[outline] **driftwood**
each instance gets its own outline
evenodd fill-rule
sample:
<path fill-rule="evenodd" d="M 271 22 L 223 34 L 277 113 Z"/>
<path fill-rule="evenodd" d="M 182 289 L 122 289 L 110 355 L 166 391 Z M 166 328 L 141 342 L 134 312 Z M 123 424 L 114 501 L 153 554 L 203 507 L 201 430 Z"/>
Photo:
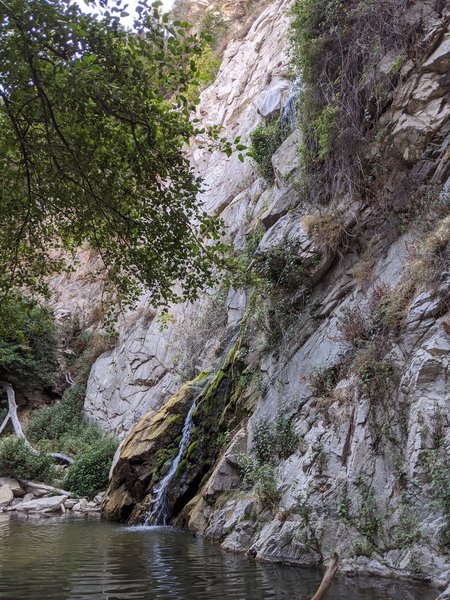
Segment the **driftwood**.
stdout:
<path fill-rule="evenodd" d="M 78 498 L 78 496 L 66 490 L 59 489 L 52 486 L 40 483 L 33 482 L 28 480 L 19 480 L 20 486 L 28 488 L 31 490 L 43 490 L 62 496 L 62 495 L 70 497 Z"/>
<path fill-rule="evenodd" d="M 26 438 L 17 414 L 17 405 L 15 399 L 15 393 L 11 383 L 4 381 L 0 381 L 0 386 L 3 388 L 7 395 L 8 403 L 8 412 L 3 422 L 0 426 L 0 434 L 2 433 L 9 421 L 11 421 L 14 432 L 18 438 L 22 439 L 27 448 L 35 455 L 39 454 L 39 451 L 32 446 Z M 74 462 L 73 458 L 67 455 L 60 453 L 47 453 L 47 455 L 57 460 L 70 464 Z"/>
<path fill-rule="evenodd" d="M 337 570 L 340 558 L 340 554 L 339 550 L 335 550 L 329 563 L 321 583 L 317 591 L 314 595 L 311 600 L 321 600 L 325 597 L 332 582 L 334 576 Z"/>

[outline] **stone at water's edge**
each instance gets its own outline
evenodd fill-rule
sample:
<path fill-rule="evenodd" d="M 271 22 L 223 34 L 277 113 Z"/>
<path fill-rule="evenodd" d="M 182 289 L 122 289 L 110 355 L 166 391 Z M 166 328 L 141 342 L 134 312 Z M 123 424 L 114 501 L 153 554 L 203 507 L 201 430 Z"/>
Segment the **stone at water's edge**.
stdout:
<path fill-rule="evenodd" d="M 16 497 L 23 497 L 26 493 L 19 483 L 15 478 L 9 477 L 0 477 L 0 486 L 2 486 L 6 485 L 13 493 L 15 498 Z"/>
<path fill-rule="evenodd" d="M 0 508 L 2 508 L 9 505 L 12 500 L 13 500 L 14 496 L 13 492 L 12 491 L 8 485 L 2 485 L 0 488 Z"/>
<path fill-rule="evenodd" d="M 39 498 L 24 502 L 14 507 L 15 510 L 19 512 L 54 512 L 61 511 L 64 503 L 67 499 L 67 496 L 52 496 L 45 498 Z"/>

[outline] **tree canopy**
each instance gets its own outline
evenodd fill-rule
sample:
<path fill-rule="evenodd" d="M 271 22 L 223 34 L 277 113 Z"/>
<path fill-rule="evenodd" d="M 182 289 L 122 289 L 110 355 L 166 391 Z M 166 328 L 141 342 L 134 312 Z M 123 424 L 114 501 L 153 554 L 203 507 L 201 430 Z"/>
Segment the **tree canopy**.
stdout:
<path fill-rule="evenodd" d="M 133 301 L 143 288 L 151 290 L 155 302 L 195 298 L 201 288 L 211 280 L 215 261 L 223 250 L 219 241 L 223 225 L 204 212 L 197 198 L 201 186 L 182 150 L 197 131 L 193 117 L 194 106 L 185 96 L 196 76 L 196 60 L 202 53 L 202 39 L 191 34 L 186 23 L 172 22 L 155 7 L 141 0 L 133 33 L 120 26 L 121 1 L 103 2 L 98 14 L 84 14 L 73 0 L 0 0 L 0 220 L 0 293 L 18 285 L 42 291 L 46 275 L 64 268 L 65 260 L 86 243 L 100 252 L 106 272 L 126 300 Z"/>

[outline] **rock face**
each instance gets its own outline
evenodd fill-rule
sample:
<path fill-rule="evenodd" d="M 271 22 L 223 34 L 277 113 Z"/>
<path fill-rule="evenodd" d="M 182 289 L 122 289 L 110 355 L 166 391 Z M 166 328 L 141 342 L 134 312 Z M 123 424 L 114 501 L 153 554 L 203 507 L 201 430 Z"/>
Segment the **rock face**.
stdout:
<path fill-rule="evenodd" d="M 180 386 L 218 363 L 233 330 L 240 326 L 239 345 L 201 391 L 189 446 L 169 491 L 174 516 L 192 530 L 232 550 L 246 552 L 261 559 L 315 565 L 322 563 L 338 544 L 342 547 L 342 570 L 428 579 L 442 586 L 449 574 L 445 548 L 448 543 L 448 492 L 450 304 L 448 198 L 425 198 L 427 207 L 413 219 L 411 184 L 415 192 L 428 185 L 450 191 L 450 103 L 448 10 L 431 7 L 422 25 L 423 38 L 416 46 L 414 60 L 406 61 L 379 122 L 385 138 L 373 141 L 367 153 L 387 158 L 391 168 L 379 186 L 379 203 L 340 197 L 326 207 L 305 203 L 299 192 L 299 132 L 292 133 L 272 157 L 275 179 L 272 185 L 260 178 L 253 163 L 195 149 L 191 160 L 205 179 L 204 205 L 225 219 L 235 250 L 244 256 L 252 242 L 254 260 L 271 284 L 271 293 L 256 284 L 237 289 L 213 291 L 193 305 L 173 307 L 173 319 L 163 324 L 144 298 L 137 311 L 121 321 L 116 348 L 97 359 L 90 376 L 85 406 L 87 414 L 104 428 L 125 435 L 104 506 L 105 517 L 133 522 L 142 520 L 154 497 L 154 490 L 176 454 L 184 419 L 198 389 L 198 382 Z M 269 2 L 243 38 L 228 43 L 216 81 L 202 93 L 199 111 L 205 124 L 222 124 L 229 139 L 239 134 L 245 144 L 256 124 L 265 116 L 278 113 L 288 97 L 289 84 L 286 53 L 289 4 L 283 0 Z M 247 456 L 246 477 L 242 479 L 243 454 Z M 263 454 L 263 465 L 254 463 Z"/>

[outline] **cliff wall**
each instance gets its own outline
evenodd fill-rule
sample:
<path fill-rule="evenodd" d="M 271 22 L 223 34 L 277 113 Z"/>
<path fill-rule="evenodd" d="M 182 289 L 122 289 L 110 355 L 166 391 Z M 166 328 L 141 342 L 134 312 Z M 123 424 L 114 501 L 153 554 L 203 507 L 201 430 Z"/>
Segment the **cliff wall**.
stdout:
<path fill-rule="evenodd" d="M 174 517 L 194 531 L 229 548 L 261 559 L 318 565 L 340 544 L 344 570 L 415 577 L 443 585 L 448 575 L 448 467 L 450 376 L 450 278 L 449 274 L 450 206 L 450 41 L 448 8 L 440 2 L 406 2 L 404 18 L 417 25 L 415 41 L 407 56 L 386 53 L 379 62 L 387 83 L 376 128 L 368 131 L 364 156 L 372 166 L 368 174 L 371 196 L 336 192 L 330 202 L 303 194 L 299 130 L 291 130 L 272 158 L 274 183 L 260 177 L 253 161 L 192 149 L 192 161 L 205 180 L 204 204 L 226 221 L 237 258 L 253 276 L 229 289 L 220 283 L 194 305 L 173 307 L 170 319 L 159 317 L 144 297 L 136 311 L 121 320 L 116 347 L 99 358 L 91 369 L 85 406 L 87 414 L 105 429 L 126 435 L 115 466 L 104 512 L 107 517 L 134 522 L 144 519 L 156 485 L 174 457 L 189 402 L 197 401 L 190 443 L 167 493 Z M 281 114 L 287 118 L 298 84 L 289 79 L 288 43 L 289 1 L 278 0 L 265 6 L 247 32 L 227 45 L 216 81 L 201 94 L 200 115 L 205 123 L 221 124 L 230 139 L 240 134 L 244 145 L 259 122 Z M 340 147 L 338 153 L 352 153 L 352 147 Z M 201 377 L 180 391 L 183 383 Z M 205 375 L 214 366 L 214 378 Z"/>

